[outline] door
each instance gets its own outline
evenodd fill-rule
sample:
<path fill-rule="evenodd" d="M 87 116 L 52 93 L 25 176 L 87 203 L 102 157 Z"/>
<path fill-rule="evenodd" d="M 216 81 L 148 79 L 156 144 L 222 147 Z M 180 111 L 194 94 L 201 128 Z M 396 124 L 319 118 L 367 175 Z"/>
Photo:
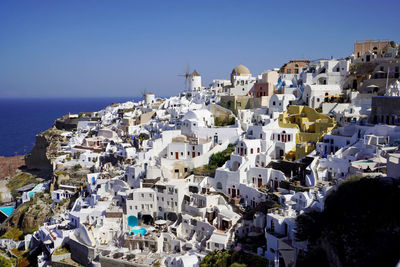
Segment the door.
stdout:
<path fill-rule="evenodd" d="M 218 144 L 218 137 L 216 134 L 214 137 L 214 144 Z"/>
<path fill-rule="evenodd" d="M 192 158 L 196 157 L 195 156 L 195 152 L 192 152 Z"/>
<path fill-rule="evenodd" d="M 261 187 L 262 185 L 262 178 L 258 178 L 258 187 Z"/>
<path fill-rule="evenodd" d="M 236 196 L 236 189 L 232 189 L 232 198 L 235 198 Z"/>
<path fill-rule="evenodd" d="M 279 151 L 279 155 L 281 159 L 284 155 L 284 152 L 281 148 Z"/>
<path fill-rule="evenodd" d="M 177 152 L 175 152 L 175 158 L 178 159 L 179 159 L 179 153 Z"/>
<path fill-rule="evenodd" d="M 274 180 L 274 189 L 276 190 L 278 188 L 279 182 L 276 180 Z"/>

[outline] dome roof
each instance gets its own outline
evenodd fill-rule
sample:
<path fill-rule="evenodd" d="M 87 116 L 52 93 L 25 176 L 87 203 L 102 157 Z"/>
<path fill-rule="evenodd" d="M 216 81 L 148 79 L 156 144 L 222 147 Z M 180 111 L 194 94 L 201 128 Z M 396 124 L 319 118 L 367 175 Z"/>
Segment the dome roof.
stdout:
<path fill-rule="evenodd" d="M 242 65 L 239 65 L 233 69 L 231 74 L 236 76 L 251 75 L 250 71 L 249 70 L 246 66 Z"/>
<path fill-rule="evenodd" d="M 194 76 L 202 76 L 195 70 L 189 75 L 193 77 Z"/>

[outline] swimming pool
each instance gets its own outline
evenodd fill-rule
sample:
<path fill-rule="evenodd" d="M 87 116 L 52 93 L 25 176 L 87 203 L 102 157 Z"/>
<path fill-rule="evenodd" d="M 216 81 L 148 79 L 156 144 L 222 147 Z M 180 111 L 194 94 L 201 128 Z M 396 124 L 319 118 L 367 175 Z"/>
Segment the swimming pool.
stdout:
<path fill-rule="evenodd" d="M 374 161 L 370 160 L 361 160 L 357 162 L 364 163 L 371 163 Z"/>
<path fill-rule="evenodd" d="M 138 229 L 132 229 L 130 230 L 130 234 L 136 235 L 140 233 L 142 236 L 146 234 L 147 232 L 148 231 L 144 228 L 140 228 Z"/>
<path fill-rule="evenodd" d="M 29 193 L 28 191 L 28 196 L 31 197 L 38 191 L 42 189 L 42 184 L 40 184 L 36 185 Z"/>
<path fill-rule="evenodd" d="M 13 212 L 14 211 L 14 207 L 12 206 L 8 206 L 4 207 L 0 207 L 0 210 L 9 217 Z"/>
<path fill-rule="evenodd" d="M 138 226 L 138 218 L 135 216 L 129 216 L 128 219 L 128 226 L 133 227 Z"/>

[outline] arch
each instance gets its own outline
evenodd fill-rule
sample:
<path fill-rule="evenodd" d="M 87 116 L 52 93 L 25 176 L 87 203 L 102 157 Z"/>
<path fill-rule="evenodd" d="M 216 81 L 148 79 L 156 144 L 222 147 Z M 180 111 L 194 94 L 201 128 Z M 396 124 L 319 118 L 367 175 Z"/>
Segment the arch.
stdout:
<path fill-rule="evenodd" d="M 166 218 L 171 221 L 176 221 L 178 218 L 177 214 L 173 212 L 170 212 L 168 213 Z"/>
<path fill-rule="evenodd" d="M 142 214 L 142 222 L 145 224 L 149 224 L 147 225 L 153 224 L 154 220 L 152 216 L 148 214 L 144 214 L 143 216 Z"/>
<path fill-rule="evenodd" d="M 240 163 L 238 161 L 234 161 L 232 164 L 231 169 L 231 171 L 237 171 L 240 166 Z"/>

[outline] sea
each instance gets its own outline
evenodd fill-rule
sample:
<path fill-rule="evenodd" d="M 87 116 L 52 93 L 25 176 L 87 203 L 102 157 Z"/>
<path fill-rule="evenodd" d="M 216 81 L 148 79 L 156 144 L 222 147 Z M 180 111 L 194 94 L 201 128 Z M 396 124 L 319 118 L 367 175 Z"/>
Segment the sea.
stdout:
<path fill-rule="evenodd" d="M 31 151 L 34 145 L 37 134 L 51 127 L 56 119 L 66 114 L 70 113 L 89 112 L 98 111 L 113 103 L 121 103 L 134 100 L 137 101 L 141 99 L 140 97 L 116 97 L 114 98 L 44 98 L 40 99 L 36 98 L 0 98 L 0 156 L 6 156 L 23 155 Z"/>

